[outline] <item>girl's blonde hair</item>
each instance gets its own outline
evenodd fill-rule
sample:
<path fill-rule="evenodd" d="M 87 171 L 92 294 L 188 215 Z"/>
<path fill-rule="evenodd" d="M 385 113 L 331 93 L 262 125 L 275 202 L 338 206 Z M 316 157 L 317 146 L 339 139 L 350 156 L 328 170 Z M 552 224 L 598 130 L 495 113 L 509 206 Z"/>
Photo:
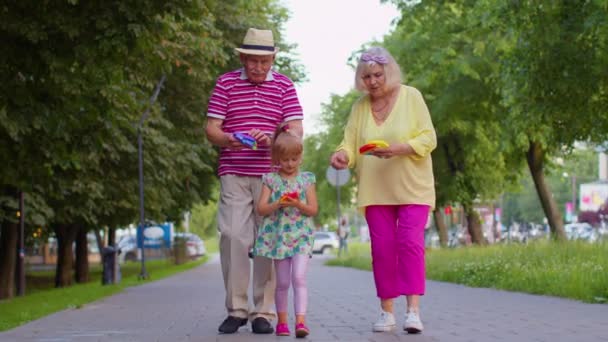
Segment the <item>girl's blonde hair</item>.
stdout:
<path fill-rule="evenodd" d="M 297 135 L 289 130 L 289 126 L 288 123 L 283 123 L 278 126 L 274 133 L 271 152 L 271 156 L 273 165 L 278 165 L 280 159 L 285 156 L 295 156 L 300 155 L 303 151 L 302 139 Z"/>

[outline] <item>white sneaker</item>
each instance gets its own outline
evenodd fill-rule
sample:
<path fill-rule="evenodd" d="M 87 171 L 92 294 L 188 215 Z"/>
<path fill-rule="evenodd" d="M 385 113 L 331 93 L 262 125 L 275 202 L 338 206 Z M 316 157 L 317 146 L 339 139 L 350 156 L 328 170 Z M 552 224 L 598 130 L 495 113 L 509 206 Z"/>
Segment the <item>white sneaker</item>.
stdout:
<path fill-rule="evenodd" d="M 396 322 L 395 324 L 395 319 L 393 314 L 389 312 L 381 311 L 380 316 L 377 321 L 373 324 L 373 331 L 376 332 L 385 332 L 390 331 L 395 328 Z"/>
<path fill-rule="evenodd" d="M 406 316 L 406 320 L 404 326 L 404 330 L 408 332 L 408 333 L 415 334 L 422 332 L 423 328 L 423 325 L 420 319 L 418 312 L 414 311 L 409 311 Z"/>

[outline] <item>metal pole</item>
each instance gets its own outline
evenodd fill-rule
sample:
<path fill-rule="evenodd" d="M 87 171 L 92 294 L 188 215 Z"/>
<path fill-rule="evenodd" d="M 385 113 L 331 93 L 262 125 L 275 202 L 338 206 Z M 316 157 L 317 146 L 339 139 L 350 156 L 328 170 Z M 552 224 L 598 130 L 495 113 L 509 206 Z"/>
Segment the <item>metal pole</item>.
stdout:
<path fill-rule="evenodd" d="M 571 181 L 572 189 L 572 194 L 573 212 L 573 216 L 576 215 L 577 209 L 577 198 L 576 179 L 576 175 L 573 174 L 572 177 Z"/>
<path fill-rule="evenodd" d="M 25 277 L 24 260 L 25 256 L 24 243 L 24 222 L 25 218 L 24 207 L 24 194 L 21 190 L 19 193 L 19 209 L 20 215 L 19 222 L 20 226 L 19 239 L 18 258 L 17 265 L 17 295 L 21 296 L 25 295 Z"/>
<path fill-rule="evenodd" d="M 337 198 L 337 233 L 339 233 L 340 225 L 340 218 L 341 214 L 340 209 L 340 186 L 341 188 L 339 181 L 339 172 L 336 172 L 336 178 Z"/>
<path fill-rule="evenodd" d="M 145 226 L 144 194 L 143 169 L 143 142 L 141 130 L 141 126 L 138 130 L 138 149 L 139 171 L 139 186 L 140 208 L 140 232 L 139 237 L 140 241 L 138 241 L 141 247 L 141 270 L 139 275 L 139 279 L 147 279 L 149 276 L 146 270 L 145 263 L 145 253 L 144 238 L 143 233 Z"/>
<path fill-rule="evenodd" d="M 149 276 L 146 270 L 145 265 L 144 231 L 145 225 L 144 193 L 143 163 L 143 140 L 142 135 L 143 125 L 145 120 L 149 114 L 150 108 L 155 101 L 165 80 L 165 75 L 163 75 L 159 81 L 153 94 L 150 100 L 150 105 L 146 108 L 140 120 L 138 128 L 138 150 L 139 172 L 139 186 L 140 208 L 140 226 L 141 232 L 140 236 L 141 250 L 141 270 L 139 276 L 139 280 L 148 279 Z"/>

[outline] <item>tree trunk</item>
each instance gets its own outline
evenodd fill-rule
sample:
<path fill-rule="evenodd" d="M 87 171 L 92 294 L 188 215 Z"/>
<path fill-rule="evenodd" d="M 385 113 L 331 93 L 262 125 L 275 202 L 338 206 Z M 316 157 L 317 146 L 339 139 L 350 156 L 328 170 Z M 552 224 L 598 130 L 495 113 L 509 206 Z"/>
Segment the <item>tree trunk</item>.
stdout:
<path fill-rule="evenodd" d="M 85 283 L 89 281 L 89 274 L 88 251 L 87 231 L 84 227 L 80 227 L 77 234 L 76 239 L 76 250 L 75 279 L 76 283 Z"/>
<path fill-rule="evenodd" d="M 94 229 L 94 232 L 96 239 L 97 246 L 99 250 L 100 256 L 103 250 L 104 246 L 100 233 L 98 229 Z"/>
<path fill-rule="evenodd" d="M 77 230 L 75 226 L 64 224 L 54 224 L 54 229 L 57 239 L 58 244 L 57 257 L 57 263 L 55 279 L 55 287 L 64 287 L 72 285 L 72 271 L 74 259 L 73 256 L 73 248 L 72 246 L 76 236 Z"/>
<path fill-rule="evenodd" d="M 492 236 L 489 242 L 492 244 L 496 244 L 500 237 L 500 232 L 498 227 L 498 223 L 496 215 L 496 208 L 494 204 L 491 204 L 490 209 L 491 209 L 492 217 L 491 230 Z"/>
<path fill-rule="evenodd" d="M 467 220 L 467 227 L 469 234 L 471 237 L 471 243 L 479 245 L 485 245 L 486 243 L 485 239 L 484 239 L 481 227 L 481 223 L 479 217 L 479 215 L 471 206 L 467 205 L 463 205 Z"/>
<path fill-rule="evenodd" d="M 553 237 L 558 241 L 565 241 L 566 237 L 563 225 L 563 220 L 561 215 L 557 209 L 557 205 L 545 180 L 543 171 L 544 167 L 544 160 L 545 154 L 540 143 L 535 142 L 531 142 L 527 154 L 527 161 L 536 190 L 544 212 L 549 224 Z"/>
<path fill-rule="evenodd" d="M 442 214 L 440 210 L 436 208 L 437 209 L 433 210 L 433 215 L 436 227 L 438 232 L 440 244 L 441 247 L 447 247 L 448 243 L 448 234 L 447 227 L 443 218 Z"/>
<path fill-rule="evenodd" d="M 15 274 L 17 258 L 18 223 L 3 221 L 0 224 L 0 300 L 14 297 L 15 283 Z"/>
<path fill-rule="evenodd" d="M 116 229 L 114 228 L 109 228 L 108 231 L 108 246 L 115 246 L 116 244 L 116 237 L 115 239 L 116 233 Z"/>

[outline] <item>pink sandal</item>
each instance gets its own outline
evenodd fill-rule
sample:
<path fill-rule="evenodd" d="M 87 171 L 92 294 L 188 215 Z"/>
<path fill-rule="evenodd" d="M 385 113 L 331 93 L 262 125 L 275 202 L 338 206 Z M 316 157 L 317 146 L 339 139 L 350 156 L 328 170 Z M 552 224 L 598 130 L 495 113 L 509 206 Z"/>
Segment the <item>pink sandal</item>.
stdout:
<path fill-rule="evenodd" d="M 289 336 L 290 334 L 289 328 L 287 323 L 278 323 L 276 327 L 276 335 L 279 336 Z"/>
<path fill-rule="evenodd" d="M 308 334 L 309 336 L 309 330 L 307 326 L 303 323 L 298 323 L 296 326 L 296 337 L 298 338 L 302 338 L 307 336 Z"/>

